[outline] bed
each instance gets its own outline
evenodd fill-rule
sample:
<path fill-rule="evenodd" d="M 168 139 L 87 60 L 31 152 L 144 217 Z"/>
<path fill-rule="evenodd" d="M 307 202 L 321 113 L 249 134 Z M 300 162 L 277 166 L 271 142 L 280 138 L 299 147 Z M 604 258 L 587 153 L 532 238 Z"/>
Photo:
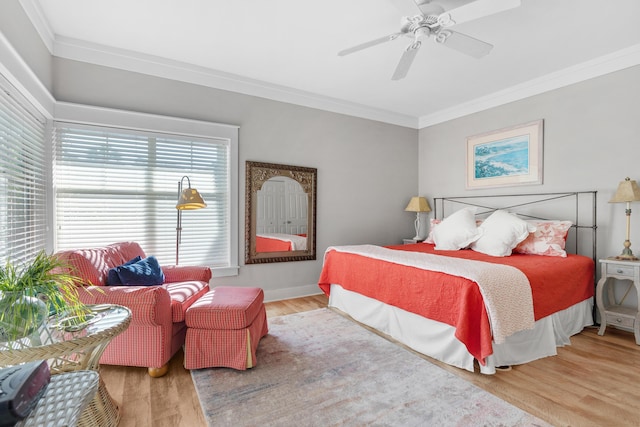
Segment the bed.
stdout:
<path fill-rule="evenodd" d="M 263 233 L 256 235 L 256 252 L 273 252 L 290 251 L 307 250 L 307 238 L 305 234 L 297 235 L 278 233 Z"/>
<path fill-rule="evenodd" d="M 491 375 L 499 367 L 521 364 L 557 354 L 557 347 L 570 344 L 570 337 L 593 323 L 596 244 L 596 191 L 580 192 L 445 198 L 434 198 L 435 216 L 427 243 L 381 247 L 370 245 L 338 246 L 327 249 L 318 285 L 329 298 L 329 306 L 339 309 L 358 321 L 375 329 L 426 355 L 459 368 Z M 464 238 L 456 243 L 464 248 L 447 247 L 447 228 L 458 236 L 465 227 L 483 236 L 468 244 Z M 507 230 L 518 235 L 516 244 L 495 238 L 495 231 L 502 238 Z M 549 230 L 555 230 L 557 235 L 551 239 Z M 465 223 L 452 219 L 465 216 Z"/>

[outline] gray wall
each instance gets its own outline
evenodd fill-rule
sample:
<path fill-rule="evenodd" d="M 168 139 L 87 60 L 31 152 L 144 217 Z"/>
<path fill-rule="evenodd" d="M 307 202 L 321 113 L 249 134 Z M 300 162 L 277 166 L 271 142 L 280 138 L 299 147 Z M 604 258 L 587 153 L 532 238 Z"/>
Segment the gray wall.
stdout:
<path fill-rule="evenodd" d="M 598 257 L 602 258 L 619 254 L 623 248 L 626 231 L 625 204 L 608 204 L 620 181 L 627 177 L 640 182 L 640 65 L 613 73 L 420 130 L 419 135 L 419 193 L 431 197 L 483 194 L 507 194 L 533 192 L 574 191 L 598 190 Z M 466 137 L 527 122 L 544 118 L 544 185 L 505 188 L 489 190 L 465 190 Z M 632 204 L 631 229 L 632 251 L 640 256 L 640 203 Z M 634 301 L 631 294 L 627 301 Z"/>
<path fill-rule="evenodd" d="M 3 0 L 0 15 L 0 31 L 56 100 L 119 109 L 239 125 L 239 201 L 240 276 L 216 279 L 216 285 L 262 286 L 269 300 L 320 292 L 316 284 L 320 273 L 324 250 L 331 245 L 360 243 L 389 244 L 400 243 L 402 238 L 413 236 L 413 216 L 403 211 L 410 197 L 418 192 L 418 130 L 411 129 L 293 105 L 130 72 L 52 57 L 17 0 Z M 246 160 L 280 163 L 318 168 L 317 227 L 318 260 L 243 266 L 244 214 L 244 165 Z"/>
<path fill-rule="evenodd" d="M 46 88 L 51 92 L 51 80 L 52 76 L 51 69 L 52 58 L 38 33 L 32 25 L 19 2 L 19 0 L 2 0 L 0 7 L 0 31 L 4 36 L 20 55 L 24 61 Z"/>
<path fill-rule="evenodd" d="M 419 130 L 419 192 L 430 197 L 482 194 L 511 194 L 515 192 L 540 192 L 598 190 L 599 256 L 604 257 L 619 254 L 625 235 L 625 222 L 624 205 L 608 203 L 619 183 L 627 176 L 640 182 L 640 84 L 640 65 L 481 112 Z M 466 137 L 530 121 L 544 118 L 544 185 L 514 187 L 489 190 L 465 190 Z M 635 249 L 640 255 L 640 203 L 632 214 L 631 243 L 635 242 Z"/>
<path fill-rule="evenodd" d="M 512 193 L 515 189 L 465 191 L 465 143 L 469 136 L 541 118 L 545 120 L 544 145 L 544 185 L 514 188 L 522 192 L 598 190 L 599 258 L 620 253 L 625 232 L 624 206 L 607 203 L 620 180 L 627 176 L 640 181 L 640 168 L 636 165 L 640 154 L 639 134 L 640 67 L 634 67 L 420 130 L 415 130 L 214 89 L 83 63 L 51 57 L 16 0 L 3 0 L 0 16 L 0 30 L 47 89 L 51 90 L 56 100 L 240 125 L 240 179 L 239 234 L 243 239 L 244 185 L 244 161 L 249 160 L 283 163 L 318 168 L 318 261 L 242 266 L 238 277 L 218 279 L 218 284 L 262 286 L 273 299 L 313 290 L 321 268 L 321 255 L 328 245 L 365 243 L 386 244 L 398 243 L 402 237 L 413 237 L 413 215 L 402 211 L 410 196 L 418 194 L 429 197 L 491 193 Z M 636 205 L 632 216 L 631 237 L 636 253 L 640 253 L 640 205 Z"/>
<path fill-rule="evenodd" d="M 55 57 L 53 69 L 53 92 L 55 100 L 239 125 L 239 183 L 240 189 L 239 224 L 241 243 L 244 239 L 244 166 L 246 160 L 280 163 L 318 168 L 317 225 L 317 260 L 241 266 L 239 276 L 218 278 L 216 285 L 263 286 L 268 300 L 319 292 L 316 284 L 320 273 L 324 250 L 331 245 L 369 243 L 385 245 L 401 243 L 402 238 L 414 236 L 413 215 L 403 211 L 408 201 L 418 191 L 418 130 L 411 129 L 180 82 Z M 244 256 L 240 243 L 241 265 Z"/>

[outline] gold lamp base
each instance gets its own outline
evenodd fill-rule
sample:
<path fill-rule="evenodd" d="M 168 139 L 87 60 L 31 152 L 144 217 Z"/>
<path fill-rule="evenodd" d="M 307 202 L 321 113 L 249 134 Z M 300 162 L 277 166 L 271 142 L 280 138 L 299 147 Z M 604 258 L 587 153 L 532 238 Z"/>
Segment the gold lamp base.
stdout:
<path fill-rule="evenodd" d="M 630 248 L 631 244 L 629 240 L 624 241 L 624 248 L 621 254 L 619 255 L 614 257 L 614 259 L 618 260 L 635 261 L 639 260 L 639 258 L 635 256 Z"/>
<path fill-rule="evenodd" d="M 632 261 L 636 261 L 640 260 L 640 258 L 637 257 L 633 255 L 626 255 L 623 254 L 613 257 L 613 259 L 620 260 Z"/>

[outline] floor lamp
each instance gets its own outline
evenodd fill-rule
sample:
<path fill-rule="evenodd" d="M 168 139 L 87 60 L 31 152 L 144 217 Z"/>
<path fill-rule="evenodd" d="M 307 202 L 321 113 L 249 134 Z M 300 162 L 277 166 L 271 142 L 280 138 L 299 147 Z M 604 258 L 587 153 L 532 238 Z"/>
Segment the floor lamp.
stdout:
<path fill-rule="evenodd" d="M 405 211 L 416 212 L 415 226 L 416 236 L 412 239 L 417 240 L 421 240 L 419 235 L 420 225 L 420 212 L 430 212 L 431 209 L 426 198 L 415 196 L 417 197 L 412 197 L 409 203 L 405 209 Z"/>
<path fill-rule="evenodd" d="M 176 205 L 177 213 L 176 240 L 176 259 L 175 264 L 179 265 L 179 247 L 181 242 L 182 226 L 182 210 L 194 210 L 204 208 L 207 206 L 202 197 L 196 189 L 191 187 L 189 177 L 184 175 L 178 183 L 178 201 Z M 189 187 L 183 190 L 183 181 L 186 179 Z"/>
<path fill-rule="evenodd" d="M 612 203 L 626 203 L 626 239 L 624 243 L 624 248 L 621 254 L 615 257 L 616 259 L 625 260 L 638 260 L 630 248 L 631 247 L 630 236 L 630 221 L 631 209 L 630 204 L 631 202 L 640 201 L 640 189 L 635 180 L 631 180 L 628 176 L 625 180 L 620 182 L 616 192 L 613 197 L 609 202 Z"/>

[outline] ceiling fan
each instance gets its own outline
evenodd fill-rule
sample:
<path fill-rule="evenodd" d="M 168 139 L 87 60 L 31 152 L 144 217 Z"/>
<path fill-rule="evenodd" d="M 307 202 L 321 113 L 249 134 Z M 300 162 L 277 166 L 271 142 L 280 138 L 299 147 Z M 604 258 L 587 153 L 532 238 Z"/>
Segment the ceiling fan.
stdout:
<path fill-rule="evenodd" d="M 402 55 L 391 80 L 400 80 L 406 76 L 422 43 L 422 40 L 433 36 L 436 42 L 476 58 L 484 56 L 491 51 L 493 45 L 464 34 L 449 29 L 449 27 L 520 6 L 522 0 L 475 0 L 457 7 L 446 9 L 446 5 L 452 1 L 446 0 L 435 1 L 429 0 L 391 0 L 405 16 L 402 17 L 400 30 L 396 33 L 363 43 L 339 52 L 338 56 L 345 56 L 404 36 L 413 39 Z"/>

